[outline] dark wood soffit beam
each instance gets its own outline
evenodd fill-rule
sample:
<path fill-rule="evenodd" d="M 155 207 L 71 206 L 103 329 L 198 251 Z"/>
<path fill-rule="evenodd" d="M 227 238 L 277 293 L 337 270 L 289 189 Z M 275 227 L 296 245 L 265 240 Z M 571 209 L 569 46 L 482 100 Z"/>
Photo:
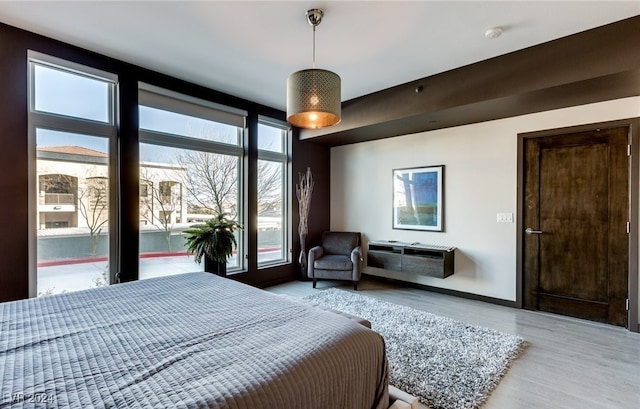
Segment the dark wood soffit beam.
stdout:
<path fill-rule="evenodd" d="M 435 111 L 427 112 L 407 118 L 373 124 L 306 140 L 329 146 L 338 146 L 381 139 L 398 136 L 512 117 L 539 112 L 634 96 L 640 95 L 640 69 L 631 71 L 521 94 Z"/>
<path fill-rule="evenodd" d="M 344 102 L 342 106 L 342 122 L 336 126 L 315 130 L 300 130 L 300 138 L 333 146 L 360 142 L 501 118 L 636 95 L 640 95 L 637 73 L 640 68 L 640 15 L 628 19 L 487 60 L 414 81 Z M 466 115 L 447 121 L 450 114 Z M 423 92 L 416 93 L 417 86 L 422 86 Z M 616 89 L 608 89 L 607 82 Z"/>

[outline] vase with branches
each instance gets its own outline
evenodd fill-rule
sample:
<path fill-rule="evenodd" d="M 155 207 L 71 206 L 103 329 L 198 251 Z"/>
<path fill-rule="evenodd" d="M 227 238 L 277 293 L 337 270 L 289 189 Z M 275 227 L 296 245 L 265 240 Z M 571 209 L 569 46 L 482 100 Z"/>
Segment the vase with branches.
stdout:
<path fill-rule="evenodd" d="M 308 219 L 314 183 L 311 169 L 308 167 L 305 174 L 298 173 L 299 182 L 296 186 L 296 195 L 299 206 L 299 222 L 298 231 L 300 239 L 300 244 L 301 248 L 298 262 L 299 260 L 302 278 L 306 277 L 307 258 L 306 253 L 306 239 L 308 232 Z"/>

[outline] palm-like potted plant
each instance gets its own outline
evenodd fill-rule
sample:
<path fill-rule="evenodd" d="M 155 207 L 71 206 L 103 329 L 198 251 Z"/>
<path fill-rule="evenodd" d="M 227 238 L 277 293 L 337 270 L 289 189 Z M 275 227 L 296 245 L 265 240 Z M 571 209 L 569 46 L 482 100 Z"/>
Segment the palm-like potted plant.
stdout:
<path fill-rule="evenodd" d="M 188 252 L 194 254 L 194 259 L 196 263 L 200 264 L 203 256 L 205 260 L 205 271 L 214 273 L 221 276 L 226 276 L 226 271 L 227 259 L 231 256 L 233 251 L 237 247 L 237 243 L 234 233 L 236 229 L 242 229 L 242 226 L 234 220 L 227 218 L 226 214 L 222 213 L 202 224 L 195 225 L 188 229 L 184 230 L 185 239 Z"/>

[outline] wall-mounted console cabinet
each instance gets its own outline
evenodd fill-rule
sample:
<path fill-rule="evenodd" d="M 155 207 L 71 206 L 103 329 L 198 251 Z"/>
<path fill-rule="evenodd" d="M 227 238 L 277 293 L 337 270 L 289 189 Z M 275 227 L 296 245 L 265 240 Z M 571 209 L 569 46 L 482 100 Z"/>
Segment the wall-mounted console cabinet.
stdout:
<path fill-rule="evenodd" d="M 389 270 L 440 278 L 446 278 L 454 273 L 454 263 L 455 247 L 438 246 L 415 243 L 409 243 L 393 241 L 371 241 L 368 246 L 367 259 L 367 266 Z"/>

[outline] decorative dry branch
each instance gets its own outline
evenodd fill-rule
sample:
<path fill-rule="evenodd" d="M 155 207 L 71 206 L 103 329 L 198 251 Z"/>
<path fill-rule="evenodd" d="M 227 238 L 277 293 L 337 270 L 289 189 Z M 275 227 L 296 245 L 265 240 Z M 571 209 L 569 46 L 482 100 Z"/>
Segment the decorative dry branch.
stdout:
<path fill-rule="evenodd" d="M 308 167 L 305 175 L 299 173 L 299 182 L 296 186 L 296 194 L 299 205 L 299 216 L 300 218 L 298 231 L 299 235 L 306 236 L 308 232 L 308 217 L 314 184 L 311 169 Z"/>

